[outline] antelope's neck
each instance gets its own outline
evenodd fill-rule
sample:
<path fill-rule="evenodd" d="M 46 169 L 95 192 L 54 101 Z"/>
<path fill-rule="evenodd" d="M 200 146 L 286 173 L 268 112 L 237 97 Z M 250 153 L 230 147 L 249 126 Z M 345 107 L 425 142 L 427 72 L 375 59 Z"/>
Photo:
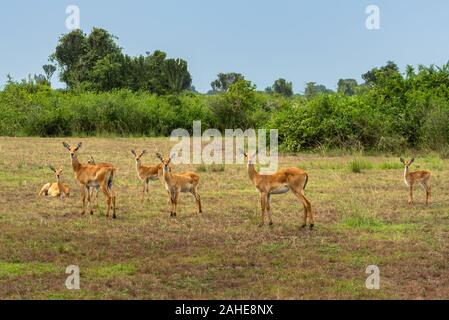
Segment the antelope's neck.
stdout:
<path fill-rule="evenodd" d="M 258 176 L 258 172 L 255 169 L 255 168 L 254 164 L 248 164 L 247 168 L 248 170 L 248 175 L 250 179 L 250 180 L 254 181 L 257 176 Z"/>
<path fill-rule="evenodd" d="M 75 172 L 76 172 L 80 169 L 81 165 L 77 158 L 77 156 L 73 156 L 71 160 L 72 164 L 72 167 Z"/>
<path fill-rule="evenodd" d="M 136 161 L 136 170 L 139 177 L 141 176 L 141 171 L 142 167 L 140 159 L 139 161 Z"/>
<path fill-rule="evenodd" d="M 410 184 L 408 182 L 409 173 L 410 175 L 409 168 L 407 167 L 405 167 L 404 172 L 404 180 L 406 185 Z"/>
<path fill-rule="evenodd" d="M 163 177 L 165 182 L 169 185 L 170 185 L 172 181 L 172 177 L 170 172 L 169 171 L 167 172 L 164 171 L 164 169 L 162 169 L 163 173 Z"/>

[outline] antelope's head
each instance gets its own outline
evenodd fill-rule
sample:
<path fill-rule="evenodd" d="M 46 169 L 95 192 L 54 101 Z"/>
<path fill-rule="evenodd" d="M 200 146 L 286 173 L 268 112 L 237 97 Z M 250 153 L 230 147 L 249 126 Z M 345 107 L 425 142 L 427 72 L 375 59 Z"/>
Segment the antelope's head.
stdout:
<path fill-rule="evenodd" d="M 49 166 L 50 170 L 52 170 L 55 174 L 56 178 L 59 180 L 61 175 L 62 175 L 63 170 L 62 168 L 56 169 L 52 166 Z"/>
<path fill-rule="evenodd" d="M 160 153 L 156 153 L 156 156 L 161 162 L 163 172 L 166 173 L 171 172 L 171 167 L 170 163 L 173 156 L 171 156 L 167 158 L 163 158 L 161 154 Z"/>
<path fill-rule="evenodd" d="M 70 152 L 70 155 L 72 159 L 76 158 L 76 154 L 79 149 L 82 145 L 82 142 L 78 143 L 79 144 L 75 147 L 72 147 L 68 144 L 66 142 L 62 142 L 63 146 Z"/>
<path fill-rule="evenodd" d="M 143 150 L 139 153 L 138 153 L 133 149 L 132 148 L 131 152 L 135 158 L 136 163 L 140 163 L 141 159 L 141 158 L 146 152 L 146 150 Z"/>
<path fill-rule="evenodd" d="M 405 168 L 408 169 L 411 165 L 414 162 L 415 158 L 413 158 L 409 161 L 407 161 L 402 158 L 400 158 L 400 161 L 403 165 L 404 163 Z"/>
<path fill-rule="evenodd" d="M 95 165 L 96 163 L 93 157 L 94 156 L 90 156 L 90 157 L 87 162 L 87 163 L 91 165 Z"/>
<path fill-rule="evenodd" d="M 257 152 L 256 154 L 256 152 L 251 155 L 250 155 L 242 150 L 240 148 L 240 152 L 244 155 L 245 159 L 247 159 L 248 163 L 248 165 L 254 165 L 255 160 Z"/>

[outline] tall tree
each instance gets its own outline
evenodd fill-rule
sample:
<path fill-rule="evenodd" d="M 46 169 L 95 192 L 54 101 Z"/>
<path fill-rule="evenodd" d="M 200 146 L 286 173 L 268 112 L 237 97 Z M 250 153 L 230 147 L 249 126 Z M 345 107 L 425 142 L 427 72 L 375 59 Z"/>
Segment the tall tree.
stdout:
<path fill-rule="evenodd" d="M 50 60 L 56 62 L 61 69 L 60 78 L 62 82 L 66 83 L 69 88 L 75 87 L 77 85 L 85 79 L 87 71 L 83 66 L 84 64 L 83 59 L 86 55 L 88 51 L 88 47 L 85 34 L 80 30 L 79 29 L 71 31 L 71 32 L 60 37 L 59 41 L 54 53 L 50 56 Z"/>
<path fill-rule="evenodd" d="M 43 65 L 43 68 L 46 78 L 49 84 L 51 81 L 51 79 L 53 75 L 57 68 L 53 65 L 51 64 L 50 64 Z"/>
<path fill-rule="evenodd" d="M 285 79 L 281 78 L 274 82 L 272 89 L 274 92 L 284 96 L 289 97 L 293 95 L 293 89 L 292 82 L 287 82 Z"/>
<path fill-rule="evenodd" d="M 333 91 L 320 84 L 316 84 L 315 82 L 309 82 L 307 83 L 306 84 L 305 91 L 304 93 L 306 98 L 312 98 L 319 94 L 326 93 L 332 93 Z"/>
<path fill-rule="evenodd" d="M 167 59 L 164 63 L 164 73 L 167 81 L 168 89 L 169 93 L 178 93 L 184 90 L 190 89 L 192 81 L 190 74 L 187 67 L 187 61 L 180 59 Z"/>
<path fill-rule="evenodd" d="M 231 73 L 220 73 L 217 75 L 217 79 L 212 82 L 211 83 L 212 91 L 215 92 L 227 92 L 231 85 L 240 80 L 244 80 L 244 76 L 242 74 L 233 72 Z"/>
<path fill-rule="evenodd" d="M 356 93 L 356 89 L 358 85 L 357 81 L 354 79 L 341 79 L 338 81 L 337 88 L 337 92 L 346 95 L 351 96 L 355 94 Z"/>

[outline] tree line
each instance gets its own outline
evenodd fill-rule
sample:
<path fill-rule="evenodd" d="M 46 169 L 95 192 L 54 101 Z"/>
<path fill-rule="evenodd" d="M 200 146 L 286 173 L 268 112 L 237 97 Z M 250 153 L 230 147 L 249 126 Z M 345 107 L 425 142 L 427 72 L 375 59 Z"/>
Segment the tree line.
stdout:
<path fill-rule="evenodd" d="M 116 38 L 103 29 L 94 28 L 88 35 L 78 29 L 62 36 L 50 58 L 50 64 L 43 66 L 44 74 L 17 82 L 10 78 L 0 94 L 0 135 L 35 135 L 39 136 L 112 134 L 123 135 L 168 135 L 173 129 L 182 127 L 190 130 L 194 120 L 202 120 L 204 128 L 278 128 L 282 150 L 297 152 L 306 149 L 325 148 L 349 148 L 393 151 L 422 148 L 435 150 L 449 157 L 449 63 L 442 66 L 407 66 L 403 73 L 392 60 L 382 66 L 373 68 L 362 75 L 363 84 L 353 79 L 339 79 L 336 92 L 312 81 L 306 84 L 303 94 L 294 94 L 292 83 L 281 78 L 263 91 L 258 91 L 255 85 L 239 73 L 219 73 L 211 83 L 209 94 L 198 94 L 193 87 L 187 63 L 184 59 L 168 59 L 166 53 L 160 51 L 132 57 L 124 54 L 116 42 Z M 67 85 L 67 90 L 53 90 L 49 84 L 57 69 L 61 81 Z"/>

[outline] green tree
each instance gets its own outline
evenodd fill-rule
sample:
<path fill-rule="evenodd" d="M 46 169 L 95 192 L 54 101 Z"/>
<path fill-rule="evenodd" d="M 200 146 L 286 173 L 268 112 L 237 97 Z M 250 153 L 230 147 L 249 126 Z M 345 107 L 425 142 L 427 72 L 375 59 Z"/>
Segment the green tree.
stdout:
<path fill-rule="evenodd" d="M 54 73 L 57 69 L 56 66 L 55 66 L 51 64 L 47 64 L 42 66 L 43 69 L 46 77 L 47 82 L 50 83 L 51 81 L 51 79 Z"/>
<path fill-rule="evenodd" d="M 239 73 L 235 73 L 231 72 L 233 73 L 220 73 L 217 75 L 217 79 L 212 82 L 211 81 L 212 92 L 227 92 L 231 85 L 240 80 L 244 80 L 244 76 Z"/>
<path fill-rule="evenodd" d="M 229 89 L 226 93 L 219 95 L 213 100 L 212 99 L 211 107 L 217 118 L 219 123 L 218 125 L 220 130 L 229 129 L 233 129 L 237 128 L 246 129 L 253 126 L 251 122 L 251 114 L 256 108 L 257 103 L 256 92 L 256 87 L 249 81 L 241 79 L 230 85 Z"/>
<path fill-rule="evenodd" d="M 357 81 L 354 79 L 341 79 L 338 81 L 337 88 L 337 92 L 346 95 L 351 96 L 355 94 L 356 93 L 356 89 L 358 85 Z"/>
<path fill-rule="evenodd" d="M 272 90 L 276 93 L 287 97 L 291 97 L 293 94 L 293 89 L 292 82 L 287 82 L 285 79 L 281 78 L 277 80 L 273 83 Z"/>
<path fill-rule="evenodd" d="M 80 30 L 79 29 L 71 31 L 71 32 L 60 37 L 59 41 L 54 53 L 50 56 L 50 60 L 56 62 L 61 70 L 60 79 L 62 82 L 66 83 L 69 88 L 75 87 L 81 82 L 86 79 L 87 71 L 84 66 L 85 62 L 82 60 L 85 58 L 88 51 L 88 46 L 85 34 Z"/>
<path fill-rule="evenodd" d="M 320 94 L 332 93 L 333 91 L 329 89 L 327 89 L 324 85 L 318 84 L 317 84 L 314 82 L 310 82 L 306 83 L 305 91 L 304 93 L 305 97 L 309 99 L 314 97 Z"/>
<path fill-rule="evenodd" d="M 164 74 L 166 78 L 169 93 L 178 93 L 184 90 L 191 89 L 192 80 L 190 74 L 188 70 L 187 63 L 185 60 L 179 59 L 168 59 L 164 61 Z"/>

